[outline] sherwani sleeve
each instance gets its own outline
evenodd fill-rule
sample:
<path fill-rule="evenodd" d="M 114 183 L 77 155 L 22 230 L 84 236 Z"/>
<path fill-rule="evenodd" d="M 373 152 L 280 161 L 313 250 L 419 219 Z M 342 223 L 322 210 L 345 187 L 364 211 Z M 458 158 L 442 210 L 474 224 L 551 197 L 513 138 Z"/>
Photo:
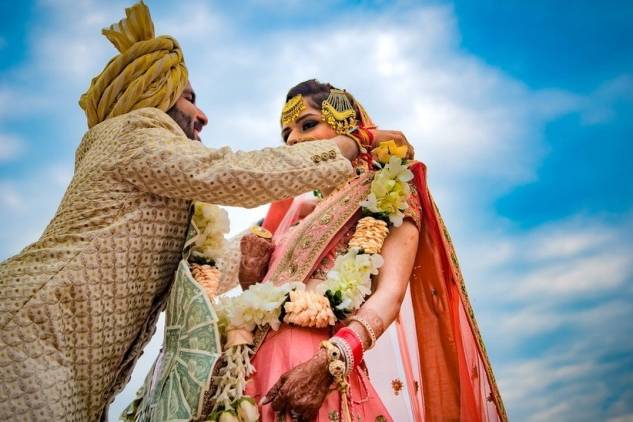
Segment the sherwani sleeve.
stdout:
<path fill-rule="evenodd" d="M 249 152 L 234 151 L 227 147 L 212 149 L 187 138 L 168 122 L 146 118 L 143 122 L 121 136 L 116 168 L 112 169 L 117 177 L 132 184 L 141 190 L 167 197 L 249 208 L 316 189 L 329 189 L 344 183 L 353 173 L 351 163 L 342 155 L 333 141 L 314 141 L 292 146 L 284 146 Z"/>

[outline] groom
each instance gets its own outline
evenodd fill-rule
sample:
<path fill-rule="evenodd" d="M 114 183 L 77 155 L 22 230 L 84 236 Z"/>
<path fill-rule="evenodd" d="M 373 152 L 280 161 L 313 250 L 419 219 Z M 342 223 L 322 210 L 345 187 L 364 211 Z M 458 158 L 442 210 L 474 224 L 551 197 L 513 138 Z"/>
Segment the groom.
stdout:
<path fill-rule="evenodd" d="M 79 102 L 86 113 L 89 127 L 76 152 L 74 176 L 55 215 L 40 239 L 0 265 L 0 420 L 61 420 L 94 421 L 104 417 L 107 405 L 128 380 L 134 364 L 152 333 L 182 251 L 192 200 L 236 206 L 251 207 L 318 188 L 326 189 L 344 182 L 352 172 L 350 162 L 358 153 L 355 142 L 345 137 L 253 152 L 234 152 L 228 148 L 208 149 L 197 140 L 208 119 L 196 104 L 196 95 L 191 87 L 179 43 L 169 36 L 155 36 L 148 8 L 142 2 L 126 10 L 126 18 L 102 32 L 120 51 L 94 80 Z M 393 136 L 393 132 L 376 132 L 376 141 Z"/>

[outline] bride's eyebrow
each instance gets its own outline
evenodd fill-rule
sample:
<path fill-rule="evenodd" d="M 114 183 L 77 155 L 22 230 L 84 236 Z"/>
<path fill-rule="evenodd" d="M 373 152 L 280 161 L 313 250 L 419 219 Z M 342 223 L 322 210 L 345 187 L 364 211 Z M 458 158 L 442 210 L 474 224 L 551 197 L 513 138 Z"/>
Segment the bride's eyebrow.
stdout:
<path fill-rule="evenodd" d="M 308 117 L 315 117 L 318 115 L 315 113 L 308 113 L 298 118 L 295 122 L 296 123 L 300 123 L 300 122 Z"/>

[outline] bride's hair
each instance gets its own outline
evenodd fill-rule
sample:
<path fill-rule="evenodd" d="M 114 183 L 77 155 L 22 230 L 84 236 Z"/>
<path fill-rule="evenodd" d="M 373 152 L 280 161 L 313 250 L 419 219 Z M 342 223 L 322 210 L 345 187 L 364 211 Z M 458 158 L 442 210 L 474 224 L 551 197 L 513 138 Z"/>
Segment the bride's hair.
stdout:
<path fill-rule="evenodd" d="M 332 89 L 338 89 L 330 83 L 323 83 L 314 78 L 300 83 L 290 89 L 286 96 L 286 102 L 292 98 L 300 94 L 309 101 L 310 104 L 317 109 L 321 109 L 322 102 L 327 99 Z M 352 95 L 346 92 L 346 95 L 358 113 L 358 107 Z"/>

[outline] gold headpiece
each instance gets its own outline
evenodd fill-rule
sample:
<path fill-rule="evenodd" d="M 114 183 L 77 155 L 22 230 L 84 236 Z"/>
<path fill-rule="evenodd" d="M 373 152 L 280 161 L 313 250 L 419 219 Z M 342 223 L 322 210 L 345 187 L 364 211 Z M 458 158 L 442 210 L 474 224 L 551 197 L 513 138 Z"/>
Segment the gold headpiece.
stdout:
<path fill-rule="evenodd" d="M 291 123 L 295 121 L 297 118 L 306 108 L 301 94 L 298 94 L 287 101 L 283 108 L 281 116 L 281 123 L 282 127 Z"/>
<path fill-rule="evenodd" d="M 322 120 L 334 129 L 336 133 L 340 135 L 349 133 L 355 129 L 358 124 L 356 112 L 349 98 L 344 90 L 332 89 L 327 99 L 322 102 Z"/>

